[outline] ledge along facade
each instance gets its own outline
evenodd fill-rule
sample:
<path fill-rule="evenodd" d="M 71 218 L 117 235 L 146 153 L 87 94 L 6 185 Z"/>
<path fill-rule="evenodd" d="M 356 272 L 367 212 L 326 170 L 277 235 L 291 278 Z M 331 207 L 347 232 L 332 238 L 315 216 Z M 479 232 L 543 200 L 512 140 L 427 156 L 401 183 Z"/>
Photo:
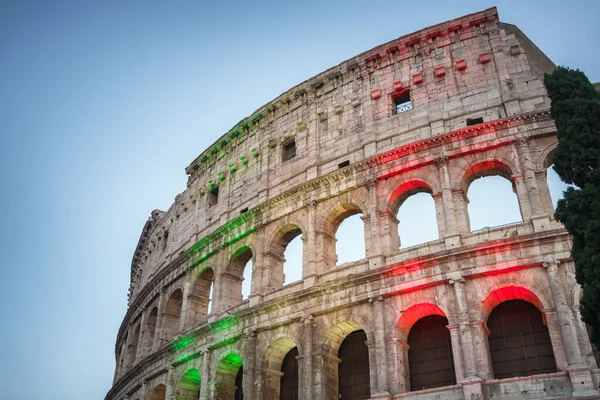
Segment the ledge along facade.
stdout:
<path fill-rule="evenodd" d="M 579 312 L 580 287 L 575 283 L 570 236 L 555 219 L 545 174 L 558 141 L 542 76 L 556 67 L 516 26 L 500 22 L 495 7 L 409 34 L 365 52 L 302 83 L 257 110 L 216 141 L 186 168 L 189 183 L 168 211 L 154 210 L 144 227 L 133 258 L 128 310 L 116 338 L 116 375 L 106 400 L 277 399 L 541 399 L 598 396 L 600 370 Z M 471 231 L 466 190 L 475 179 L 495 175 L 511 181 L 523 220 L 516 224 Z M 404 201 L 415 193 L 428 193 L 434 201 L 439 239 L 401 250 L 397 214 Z M 355 214 L 363 214 L 365 259 L 337 266 L 336 231 L 342 221 Z M 284 254 L 288 242 L 302 235 L 302 279 L 285 285 Z M 251 267 L 249 297 L 242 296 L 242 280 Z"/>

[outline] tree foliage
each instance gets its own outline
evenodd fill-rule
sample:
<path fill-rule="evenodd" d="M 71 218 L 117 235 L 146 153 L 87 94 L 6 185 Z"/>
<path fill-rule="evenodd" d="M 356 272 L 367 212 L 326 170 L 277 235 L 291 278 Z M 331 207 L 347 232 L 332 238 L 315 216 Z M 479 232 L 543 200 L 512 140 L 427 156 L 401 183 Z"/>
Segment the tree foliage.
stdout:
<path fill-rule="evenodd" d="M 583 320 L 592 327 L 592 340 L 600 349 L 600 94 L 581 71 L 560 67 L 551 74 L 545 76 L 544 82 L 551 100 L 551 115 L 557 125 L 558 146 L 553 156 L 554 169 L 563 181 L 571 185 L 564 193 L 564 198 L 558 202 L 554 218 L 563 223 L 573 238 L 572 257 L 575 262 L 576 276 L 577 281 L 583 288 L 583 296 L 581 300 L 581 312 Z"/>

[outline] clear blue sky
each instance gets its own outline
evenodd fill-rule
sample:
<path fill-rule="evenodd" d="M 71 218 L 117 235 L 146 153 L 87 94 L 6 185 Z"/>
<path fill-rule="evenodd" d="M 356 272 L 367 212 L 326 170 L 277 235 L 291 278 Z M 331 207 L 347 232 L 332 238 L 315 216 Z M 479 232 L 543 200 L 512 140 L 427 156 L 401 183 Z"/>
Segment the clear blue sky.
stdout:
<path fill-rule="evenodd" d="M 2 284 L 0 295 L 0 398 L 15 400 L 61 400 L 102 399 L 111 385 L 114 365 L 114 339 L 125 311 L 131 258 L 143 225 L 153 208 L 168 209 L 176 194 L 185 189 L 185 166 L 235 123 L 284 91 L 318 73 L 376 45 L 433 24 L 497 5 L 502 20 L 518 25 L 555 63 L 583 69 L 594 82 L 600 80 L 598 57 L 600 1 L 442 1 L 418 2 L 396 1 L 279 2 L 219 1 L 51 1 L 1 0 L 0 9 L 0 209 L 6 214 L 0 229 Z"/>

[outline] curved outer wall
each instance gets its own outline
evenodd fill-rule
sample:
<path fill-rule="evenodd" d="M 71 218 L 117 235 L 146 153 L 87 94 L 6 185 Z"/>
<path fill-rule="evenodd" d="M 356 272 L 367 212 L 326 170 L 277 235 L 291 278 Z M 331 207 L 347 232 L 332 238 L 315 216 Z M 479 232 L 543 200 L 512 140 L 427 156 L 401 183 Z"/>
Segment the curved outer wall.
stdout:
<path fill-rule="evenodd" d="M 188 186 L 167 212 L 154 211 L 145 226 L 133 259 L 128 311 L 117 336 L 115 382 L 105 399 L 170 399 L 175 398 L 232 399 L 235 372 L 242 362 L 244 397 L 250 399 L 278 399 L 282 357 L 295 345 L 299 349 L 299 399 L 338 399 L 337 351 L 347 334 L 362 328 L 367 336 L 371 398 L 509 399 L 527 392 L 528 399 L 595 395 L 599 376 L 587 334 L 578 314 L 579 287 L 575 284 L 569 234 L 554 219 L 545 171 L 557 139 L 542 78 L 555 65 L 513 25 L 500 23 L 495 7 L 413 33 L 363 53 L 289 90 L 234 127 L 188 166 Z M 557 373 L 502 379 L 494 378 L 486 321 L 492 309 L 504 301 L 521 299 L 533 303 L 541 312 L 550 335 Z M 416 320 L 429 315 L 446 316 L 451 339 L 455 385 L 417 391 L 411 388 L 407 339 Z M 468 219 L 466 191 L 472 180 L 484 175 L 500 175 L 510 180 L 517 195 L 523 223 L 471 232 Z M 433 195 L 440 239 L 401 251 L 396 214 L 405 197 L 422 190 Z M 364 223 L 366 259 L 336 266 L 335 231 L 345 217 L 361 212 Z M 302 280 L 284 286 L 282 252 L 290 238 L 301 231 L 303 244 Z M 251 295 L 241 302 L 241 272 L 250 255 L 253 261 Z M 394 99 L 409 93 L 413 110 L 395 113 Z M 465 126 L 468 118 L 483 118 L 483 123 Z M 291 148 L 295 145 L 295 156 L 286 160 Z"/>

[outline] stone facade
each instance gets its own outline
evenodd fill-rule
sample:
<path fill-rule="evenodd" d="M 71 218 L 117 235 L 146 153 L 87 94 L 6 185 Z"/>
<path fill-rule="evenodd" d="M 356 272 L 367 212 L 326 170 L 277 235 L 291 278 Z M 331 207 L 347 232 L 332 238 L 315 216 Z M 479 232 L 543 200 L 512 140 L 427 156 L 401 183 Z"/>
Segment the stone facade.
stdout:
<path fill-rule="evenodd" d="M 339 348 L 352 332 L 364 331 L 368 353 L 368 381 L 371 399 L 537 399 L 597 396 L 600 376 L 585 327 L 578 315 L 579 286 L 575 282 L 568 232 L 553 219 L 553 208 L 546 180 L 546 170 L 557 139 L 542 78 L 555 66 L 517 27 L 499 22 L 495 7 L 404 36 L 355 57 L 289 90 L 234 127 L 188 166 L 188 186 L 167 212 L 155 210 L 145 226 L 132 262 L 129 308 L 117 336 L 115 381 L 105 399 L 232 399 L 242 386 L 245 399 L 279 399 L 283 359 L 292 348 L 298 349 L 298 399 L 339 399 Z M 498 378 L 488 318 L 501 305 L 513 299 L 532 304 L 550 338 L 553 372 Z M 411 372 L 417 374 L 411 355 L 411 329 L 429 315 L 445 318 L 451 352 L 451 385 L 421 389 L 411 386 Z M 518 200 L 523 223 L 472 232 L 469 224 L 467 189 L 475 178 L 496 174 L 510 180 Z M 407 197 L 419 192 L 429 193 L 434 201 L 440 239 L 400 251 L 397 212 Z M 363 214 L 366 259 L 336 266 L 336 230 L 344 219 L 355 214 Z M 286 244 L 301 233 L 303 245 L 302 280 L 284 286 L 284 253 Z M 252 260 L 251 295 L 243 300 L 241 290 L 243 270 Z"/>

